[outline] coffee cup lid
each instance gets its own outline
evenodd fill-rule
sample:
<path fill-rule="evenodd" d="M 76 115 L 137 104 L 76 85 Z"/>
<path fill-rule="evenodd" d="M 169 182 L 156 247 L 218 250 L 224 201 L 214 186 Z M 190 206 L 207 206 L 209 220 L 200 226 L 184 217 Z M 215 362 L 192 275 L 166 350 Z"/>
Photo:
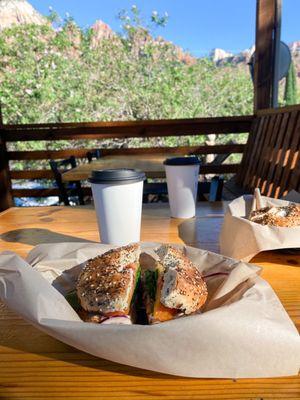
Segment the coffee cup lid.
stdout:
<path fill-rule="evenodd" d="M 88 181 L 92 183 L 105 184 L 116 183 L 120 184 L 131 183 L 142 181 L 146 179 L 144 172 L 138 170 L 132 169 L 121 168 L 119 169 L 93 170 L 90 177 L 89 177 Z"/>
<path fill-rule="evenodd" d="M 177 157 L 169 158 L 164 161 L 164 165 L 178 166 L 195 165 L 199 165 L 200 163 L 200 161 L 198 157 L 196 156 L 192 156 L 188 157 Z"/>

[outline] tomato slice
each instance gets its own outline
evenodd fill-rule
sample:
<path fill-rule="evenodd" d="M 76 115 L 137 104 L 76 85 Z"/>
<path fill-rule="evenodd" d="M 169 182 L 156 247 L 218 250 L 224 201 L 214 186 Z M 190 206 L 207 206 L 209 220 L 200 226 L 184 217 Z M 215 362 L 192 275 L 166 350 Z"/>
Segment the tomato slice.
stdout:
<path fill-rule="evenodd" d="M 157 286 L 156 299 L 154 305 L 153 314 L 153 318 L 161 322 L 167 321 L 173 319 L 175 315 L 179 312 L 177 309 L 169 308 L 163 305 L 160 301 L 161 292 L 163 284 L 163 281 L 161 275 L 158 279 Z"/>
<path fill-rule="evenodd" d="M 120 311 L 116 311 L 114 312 L 110 312 L 103 314 L 107 317 L 111 317 L 124 316 L 128 315 L 127 313 Z"/>
<path fill-rule="evenodd" d="M 167 321 L 173 319 L 176 314 L 178 314 L 178 310 L 176 309 L 172 309 L 164 306 L 163 304 L 159 303 L 158 307 L 155 308 L 153 313 L 153 317 L 154 319 L 162 322 Z"/>

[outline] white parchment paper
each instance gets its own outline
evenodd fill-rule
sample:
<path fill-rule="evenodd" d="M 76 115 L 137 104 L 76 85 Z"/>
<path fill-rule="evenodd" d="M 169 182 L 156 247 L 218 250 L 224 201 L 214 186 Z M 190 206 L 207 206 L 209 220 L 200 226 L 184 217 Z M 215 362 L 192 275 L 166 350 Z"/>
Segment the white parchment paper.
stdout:
<path fill-rule="evenodd" d="M 253 200 L 253 195 L 245 195 L 232 201 L 228 206 L 225 216 L 219 239 L 220 243 L 220 253 L 226 256 L 245 261 L 249 261 L 257 254 L 262 251 L 289 248 L 300 248 L 300 227 L 279 227 L 263 225 L 248 220 L 248 218 Z M 268 205 L 280 206 L 289 205 L 288 201 L 261 196 L 265 206 Z"/>
<path fill-rule="evenodd" d="M 79 270 L 86 260 L 108 250 L 109 246 L 91 243 L 63 243 L 40 245 L 32 250 L 25 261 L 12 252 L 5 252 L 0 255 L 0 298 L 13 310 L 45 332 L 58 339 L 81 350 L 106 359 L 136 367 L 177 375 L 191 377 L 239 378 L 246 377 L 268 377 L 294 375 L 298 373 L 300 362 L 300 341 L 298 332 L 270 286 L 257 275 L 260 271 L 259 267 L 230 259 L 207 251 L 186 247 L 187 254 L 206 276 L 210 297 L 203 313 L 151 326 L 131 325 L 101 325 L 82 322 L 75 311 L 70 306 L 62 294 L 74 287 Z M 144 251 L 150 252 L 158 245 L 147 243 L 142 245 Z"/>

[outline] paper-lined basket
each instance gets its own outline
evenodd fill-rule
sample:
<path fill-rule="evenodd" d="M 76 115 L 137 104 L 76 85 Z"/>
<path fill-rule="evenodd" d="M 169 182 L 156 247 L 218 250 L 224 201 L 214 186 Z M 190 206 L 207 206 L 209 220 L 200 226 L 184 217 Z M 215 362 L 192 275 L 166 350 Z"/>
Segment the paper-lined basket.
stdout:
<path fill-rule="evenodd" d="M 70 345 L 99 357 L 136 367 L 177 375 L 191 377 L 231 378 L 284 376 L 297 374 L 300 364 L 300 339 L 297 331 L 271 287 L 258 276 L 260 268 L 243 262 L 239 262 L 207 251 L 187 247 L 185 251 L 205 276 L 212 275 L 206 278 L 210 297 L 203 313 L 151 326 L 133 325 L 101 325 L 82 322 L 78 316 L 62 295 L 74 287 L 79 270 L 87 259 L 108 250 L 108 246 L 97 244 L 75 243 L 62 243 L 50 245 L 40 245 L 33 249 L 25 262 L 14 253 L 8 252 L 0 254 L 0 298 L 12 309 L 40 329 L 52 336 Z M 152 252 L 157 245 L 145 242 L 142 246 L 144 251 Z"/>
<path fill-rule="evenodd" d="M 253 203 L 253 195 L 245 195 L 232 201 L 228 206 L 225 216 L 219 239 L 220 245 L 220 251 L 222 255 L 245 261 L 250 261 L 254 256 L 260 252 L 270 250 L 290 248 L 300 248 L 300 226 L 292 227 L 280 227 L 263 225 L 253 222 L 248 219 Z M 271 198 L 263 196 L 261 198 L 265 205 L 284 206 L 288 205 L 289 201 Z"/>

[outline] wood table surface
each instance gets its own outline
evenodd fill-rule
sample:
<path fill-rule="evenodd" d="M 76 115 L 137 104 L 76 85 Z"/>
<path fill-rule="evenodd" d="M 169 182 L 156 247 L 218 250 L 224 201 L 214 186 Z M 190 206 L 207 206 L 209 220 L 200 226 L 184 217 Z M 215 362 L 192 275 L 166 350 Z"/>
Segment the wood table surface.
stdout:
<path fill-rule="evenodd" d="M 92 170 L 103 169 L 125 168 L 136 169 L 145 172 L 147 178 L 165 178 L 165 171 L 163 162 L 166 158 L 166 154 L 161 154 L 140 155 L 123 155 L 105 156 L 97 160 L 93 160 L 91 163 L 81 164 L 74 168 L 62 174 L 62 178 L 64 182 L 71 181 L 86 180 L 90 175 Z M 177 155 L 168 154 L 168 157 L 172 157 Z"/>
<path fill-rule="evenodd" d="M 45 334 L 28 323 L 1 304 L 0 309 L 0 399 L 78 399 L 124 399 L 128 400 L 151 399 L 181 400 L 196 399 L 246 399 L 251 400 L 274 399 L 300 399 L 300 378 L 296 376 L 272 379 L 194 379 L 170 376 L 121 365 L 92 356 L 75 349 Z M 98 241 L 98 234 L 94 209 L 86 207 L 43 207 L 39 208 L 12 208 L 0 214 L 0 251 L 13 250 L 23 257 L 35 244 L 67 241 Z M 201 203 L 197 210 L 197 218 L 188 220 L 170 219 L 167 204 L 148 204 L 143 207 L 142 232 L 142 240 L 175 243 L 183 243 L 218 251 L 217 240 L 225 205 L 224 203 Z M 262 275 L 273 287 L 296 326 L 300 330 L 300 256 L 283 254 L 279 252 L 265 252 L 258 255 L 251 261 L 263 267 Z"/>

